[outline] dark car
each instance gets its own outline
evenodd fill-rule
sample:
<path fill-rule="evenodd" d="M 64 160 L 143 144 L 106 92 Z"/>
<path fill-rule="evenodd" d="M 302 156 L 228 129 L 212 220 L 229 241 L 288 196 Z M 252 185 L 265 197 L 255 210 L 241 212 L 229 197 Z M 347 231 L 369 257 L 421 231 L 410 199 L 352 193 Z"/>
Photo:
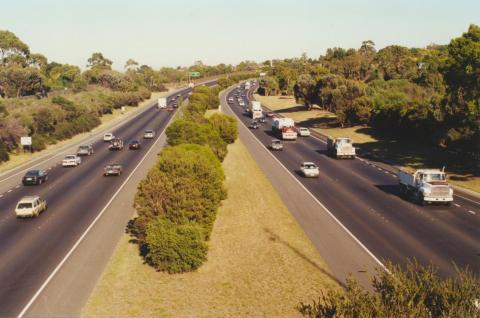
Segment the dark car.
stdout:
<path fill-rule="evenodd" d="M 111 141 L 109 146 L 109 150 L 123 150 L 124 146 L 123 140 L 119 138 L 116 138 Z"/>
<path fill-rule="evenodd" d="M 173 112 L 174 110 L 175 109 L 171 106 L 168 106 L 166 110 L 169 112 Z"/>
<path fill-rule="evenodd" d="M 253 129 L 257 129 L 259 128 L 259 124 L 255 121 L 253 122 L 249 125 L 249 128 Z"/>
<path fill-rule="evenodd" d="M 134 140 L 129 143 L 129 149 L 132 150 L 137 150 L 141 148 L 141 145 L 139 141 L 135 140 Z"/>
<path fill-rule="evenodd" d="M 178 108 L 178 103 L 175 102 L 172 104 L 173 108 Z"/>
<path fill-rule="evenodd" d="M 46 171 L 42 170 L 29 170 L 31 171 L 27 171 L 27 172 L 22 179 L 23 186 L 24 185 L 39 185 L 47 181 L 48 180 L 48 176 Z"/>
<path fill-rule="evenodd" d="M 104 169 L 104 176 L 112 176 L 110 175 L 120 176 L 122 172 L 122 165 L 118 164 L 107 164 Z"/>
<path fill-rule="evenodd" d="M 257 120 L 261 123 L 266 123 L 266 118 L 265 117 L 261 117 Z"/>

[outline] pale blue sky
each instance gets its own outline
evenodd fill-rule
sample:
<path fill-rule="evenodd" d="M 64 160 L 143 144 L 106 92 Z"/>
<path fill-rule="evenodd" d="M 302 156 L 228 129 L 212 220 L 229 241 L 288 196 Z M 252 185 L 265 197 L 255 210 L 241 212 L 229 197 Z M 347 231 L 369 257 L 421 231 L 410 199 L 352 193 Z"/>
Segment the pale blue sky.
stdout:
<path fill-rule="evenodd" d="M 167 66 L 190 65 L 197 59 L 209 64 L 226 63 L 237 63 L 242 60 L 263 61 L 267 59 L 299 56 L 304 52 L 313 57 L 317 57 L 330 47 L 359 47 L 362 40 L 371 39 L 376 43 L 377 49 L 392 44 L 420 47 L 433 43 L 443 44 L 466 31 L 470 23 L 480 24 L 480 1 L 466 0 L 447 1 L 443 0 L 405 0 L 401 1 L 379 0 L 245 0 L 241 1 L 201 0 L 156 0 L 1 0 L 0 5 L 0 28 L 12 31 L 30 46 L 31 50 L 46 55 L 50 60 L 78 65 L 84 68 L 88 57 L 94 52 L 99 51 L 112 60 L 115 68 L 121 69 L 129 57 L 154 67 Z"/>

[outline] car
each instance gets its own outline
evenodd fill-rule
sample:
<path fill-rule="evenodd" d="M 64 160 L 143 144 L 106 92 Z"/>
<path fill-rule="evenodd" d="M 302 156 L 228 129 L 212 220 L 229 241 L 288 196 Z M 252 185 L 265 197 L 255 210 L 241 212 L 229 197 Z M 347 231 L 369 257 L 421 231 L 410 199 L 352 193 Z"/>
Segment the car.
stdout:
<path fill-rule="evenodd" d="M 246 97 L 246 94 L 244 93 L 243 92 L 242 97 Z"/>
<path fill-rule="evenodd" d="M 181 94 L 177 94 L 176 96 L 177 98 L 181 97 Z"/>
<path fill-rule="evenodd" d="M 136 140 L 131 140 L 133 141 L 130 141 L 129 145 L 129 149 L 132 150 L 137 150 L 141 148 L 141 146 L 140 142 Z"/>
<path fill-rule="evenodd" d="M 89 156 L 93 154 L 94 154 L 94 150 L 92 146 L 93 145 L 80 145 L 77 150 L 77 155 L 80 156 Z"/>
<path fill-rule="evenodd" d="M 123 140 L 119 138 L 116 138 L 111 141 L 109 146 L 109 150 L 123 150 L 124 146 Z"/>
<path fill-rule="evenodd" d="M 114 139 L 116 137 L 112 134 L 114 133 L 105 133 L 103 137 L 103 140 L 106 142 L 108 142 Z"/>
<path fill-rule="evenodd" d="M 267 112 L 266 115 L 266 117 L 272 118 L 275 117 L 275 113 L 273 112 Z"/>
<path fill-rule="evenodd" d="M 307 128 L 303 127 L 299 127 L 297 131 L 299 135 L 303 137 L 307 137 L 311 135 L 310 130 Z"/>
<path fill-rule="evenodd" d="M 233 97 L 229 97 L 227 102 L 229 103 L 227 104 L 233 104 L 234 100 Z"/>
<path fill-rule="evenodd" d="M 242 100 L 240 101 L 239 102 L 240 107 L 241 106 L 245 106 L 245 102 Z"/>
<path fill-rule="evenodd" d="M 255 121 L 254 120 L 251 124 L 250 122 L 249 128 L 252 129 L 257 129 L 259 128 L 259 124 Z"/>
<path fill-rule="evenodd" d="M 144 133 L 143 138 L 146 139 L 153 139 L 155 136 L 155 132 L 152 130 L 146 130 Z"/>
<path fill-rule="evenodd" d="M 165 109 L 169 112 L 173 112 L 174 110 L 175 109 L 171 106 L 169 106 Z"/>
<path fill-rule="evenodd" d="M 122 165 L 118 164 L 108 164 L 104 167 L 104 171 L 103 175 L 106 176 L 110 176 L 114 175 L 116 176 L 120 176 L 122 172 Z"/>
<path fill-rule="evenodd" d="M 283 144 L 280 140 L 276 139 L 273 139 L 271 143 L 270 148 L 273 150 L 283 150 Z"/>
<path fill-rule="evenodd" d="M 258 120 L 259 123 L 266 123 L 266 118 L 262 116 L 262 118 L 261 116 Z"/>
<path fill-rule="evenodd" d="M 315 163 L 311 162 L 303 162 L 300 166 L 301 173 L 302 173 L 304 177 L 318 177 L 319 175 L 319 169 L 317 165 Z"/>
<path fill-rule="evenodd" d="M 173 108 L 178 108 L 178 103 L 176 102 L 175 101 L 172 105 Z"/>
<path fill-rule="evenodd" d="M 23 185 L 39 185 L 47 181 L 48 180 L 48 176 L 46 171 L 42 170 L 30 170 L 26 172 L 27 173 L 23 176 L 22 181 Z"/>
<path fill-rule="evenodd" d="M 76 155 L 72 154 L 73 155 L 66 155 L 62 161 L 62 166 L 65 167 L 75 167 L 81 164 L 82 161 L 80 157 Z"/>
<path fill-rule="evenodd" d="M 39 214 L 47 209 L 47 204 L 45 200 L 40 198 L 37 194 L 32 196 L 26 196 L 20 199 L 15 208 L 15 213 L 17 218 L 30 217 L 38 216 Z"/>

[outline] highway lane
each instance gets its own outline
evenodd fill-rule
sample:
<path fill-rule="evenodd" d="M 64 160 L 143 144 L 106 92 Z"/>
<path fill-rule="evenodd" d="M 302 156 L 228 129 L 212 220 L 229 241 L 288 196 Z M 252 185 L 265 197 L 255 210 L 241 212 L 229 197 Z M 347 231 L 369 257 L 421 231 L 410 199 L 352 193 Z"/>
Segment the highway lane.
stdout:
<path fill-rule="evenodd" d="M 95 155 L 88 157 L 83 157 L 84 161 L 79 167 L 66 168 L 56 165 L 49 171 L 49 179 L 44 185 L 14 188 L 12 192 L 7 192 L 0 200 L 0 317 L 16 315 L 36 291 L 112 196 L 129 172 L 140 160 L 155 140 L 143 140 L 143 131 L 152 128 L 159 135 L 173 114 L 151 107 L 117 129 L 113 130 L 114 134 L 127 142 L 133 139 L 141 140 L 143 146 L 141 150 L 131 151 L 126 148 L 121 151 L 109 151 L 106 143 L 99 139 L 94 143 Z M 23 195 L 38 194 L 47 200 L 49 209 L 37 218 L 31 219 L 16 219 L 13 212 L 16 203 Z M 102 177 L 104 165 L 112 162 L 122 163 L 125 172 L 119 177 Z M 186 96 L 189 90 L 185 90 L 181 92 Z"/>
<path fill-rule="evenodd" d="M 478 274 L 480 270 L 480 210 L 477 203 L 456 196 L 455 205 L 448 207 L 435 205 L 422 207 L 402 199 L 398 196 L 397 180 L 392 174 L 363 160 L 336 160 L 327 156 L 325 143 L 315 137 L 300 138 L 295 142 L 285 142 L 285 150 L 273 153 L 296 177 L 312 194 L 316 197 L 378 258 L 402 264 L 407 257 L 414 257 L 423 263 L 431 262 L 439 266 L 441 274 L 454 275 L 453 262 L 461 266 L 468 266 Z M 298 172 L 301 161 L 313 161 L 320 167 L 321 173 L 319 179 L 304 179 Z M 259 130 L 251 130 L 264 145 L 268 145 L 273 137 L 270 130 L 271 120 L 268 120 Z M 248 126 L 252 119 L 242 114 L 243 108 L 235 101 L 231 108 L 242 122 Z"/>

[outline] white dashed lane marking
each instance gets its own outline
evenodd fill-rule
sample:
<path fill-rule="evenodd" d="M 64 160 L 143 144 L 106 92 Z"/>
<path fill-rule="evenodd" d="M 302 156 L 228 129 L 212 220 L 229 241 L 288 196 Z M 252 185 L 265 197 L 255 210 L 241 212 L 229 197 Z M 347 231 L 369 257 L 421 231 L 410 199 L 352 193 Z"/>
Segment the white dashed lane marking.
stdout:
<path fill-rule="evenodd" d="M 18 185 L 14 188 L 19 188 L 21 186 L 19 185 Z"/>
<path fill-rule="evenodd" d="M 470 210 L 468 212 L 474 215 L 476 214 L 474 211 Z"/>
<path fill-rule="evenodd" d="M 8 193 L 12 192 L 12 189 L 11 189 L 6 192 Z"/>
<path fill-rule="evenodd" d="M 461 205 L 455 203 L 453 204 L 457 207 L 461 207 Z"/>

